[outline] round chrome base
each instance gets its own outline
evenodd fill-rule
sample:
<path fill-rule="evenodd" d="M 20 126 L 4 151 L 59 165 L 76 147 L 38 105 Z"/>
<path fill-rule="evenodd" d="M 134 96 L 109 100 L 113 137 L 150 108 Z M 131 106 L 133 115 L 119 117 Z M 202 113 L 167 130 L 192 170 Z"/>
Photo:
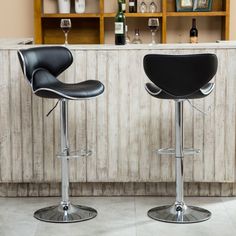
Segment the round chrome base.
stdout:
<path fill-rule="evenodd" d="M 211 212 L 205 209 L 193 206 L 182 205 L 174 204 L 175 205 L 167 206 L 162 206 L 150 209 L 147 214 L 152 219 L 164 222 L 173 223 L 185 224 L 190 223 L 195 223 L 204 221 L 208 220 L 211 216 Z"/>
<path fill-rule="evenodd" d="M 38 210 L 34 213 L 34 217 L 39 220 L 47 222 L 58 223 L 71 223 L 84 221 L 89 220 L 97 216 L 97 211 L 94 209 L 89 207 L 69 204 L 69 205 L 64 206 L 66 205 L 53 206 L 45 208 Z"/>

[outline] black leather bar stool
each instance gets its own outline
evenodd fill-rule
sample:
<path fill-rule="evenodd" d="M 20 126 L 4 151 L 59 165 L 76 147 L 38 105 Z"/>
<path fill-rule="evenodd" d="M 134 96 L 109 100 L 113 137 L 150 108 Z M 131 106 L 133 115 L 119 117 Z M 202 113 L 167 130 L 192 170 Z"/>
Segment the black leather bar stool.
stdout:
<path fill-rule="evenodd" d="M 63 223 L 76 222 L 88 220 L 93 218 L 97 215 L 97 211 L 94 209 L 89 207 L 71 204 L 69 198 L 69 174 L 68 163 L 71 156 L 70 154 L 68 138 L 68 100 L 82 100 L 94 98 L 100 95 L 104 92 L 104 86 L 101 82 L 94 80 L 90 80 L 74 84 L 67 84 L 58 80 L 57 77 L 71 65 L 73 61 L 72 53 L 65 47 L 57 46 L 52 47 L 37 47 L 18 51 L 18 55 L 23 72 L 32 89 L 32 92 L 36 95 L 44 98 L 53 99 L 59 99 L 60 103 L 60 116 L 61 138 L 61 153 L 58 155 L 61 159 L 62 163 L 61 167 L 62 175 L 62 199 L 60 204 L 56 206 L 47 207 L 39 210 L 34 213 L 34 217 L 40 220 L 48 222 Z M 83 151 L 73 156 L 74 157 L 84 156 L 85 157 L 90 155 L 92 151 Z"/>
<path fill-rule="evenodd" d="M 153 83 L 146 83 L 146 91 L 152 96 L 159 99 L 171 99 L 175 101 L 175 148 L 158 149 L 158 154 L 173 154 L 176 158 L 175 170 L 176 180 L 176 200 L 173 205 L 156 207 L 148 211 L 148 216 L 156 220 L 173 223 L 192 223 L 204 221 L 211 217 L 211 213 L 205 209 L 193 206 L 187 206 L 184 201 L 183 162 L 184 154 L 194 154 L 199 152 L 199 150 L 193 149 L 184 149 L 183 144 L 183 104 L 186 99 L 199 99 L 208 96 L 212 91 L 214 87 L 214 83 L 210 83 L 210 81 L 214 76 L 216 74 L 218 63 L 217 57 L 213 54 L 178 55 L 155 55 L 151 54 L 144 57 L 144 69 L 147 76 Z"/>

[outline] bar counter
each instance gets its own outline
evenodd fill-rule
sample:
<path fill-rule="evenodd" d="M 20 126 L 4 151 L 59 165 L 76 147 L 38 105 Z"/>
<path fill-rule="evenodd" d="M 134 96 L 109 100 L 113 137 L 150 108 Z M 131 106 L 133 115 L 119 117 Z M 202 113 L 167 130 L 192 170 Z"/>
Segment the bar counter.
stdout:
<path fill-rule="evenodd" d="M 213 93 L 204 99 L 191 101 L 199 109 L 207 112 L 206 116 L 195 109 L 186 101 L 184 105 L 184 142 L 186 147 L 201 148 L 201 153 L 194 156 L 186 156 L 185 161 L 185 181 L 193 185 L 198 183 L 216 187 L 223 183 L 233 189 L 235 185 L 235 154 L 236 80 L 236 43 L 224 43 L 200 44 L 195 45 L 185 44 L 163 44 L 154 46 L 144 45 L 129 45 L 125 46 L 103 45 L 68 45 L 74 56 L 74 64 L 59 78 L 64 82 L 77 82 L 92 79 L 100 80 L 106 87 L 105 93 L 95 100 L 81 101 L 70 101 L 69 106 L 69 125 L 71 150 L 85 148 L 93 150 L 93 154 L 90 158 L 71 159 L 70 164 L 70 178 L 75 184 L 79 182 L 90 183 L 97 186 L 103 182 L 117 187 L 119 183 L 138 184 L 165 184 L 174 182 L 175 174 L 174 163 L 175 159 L 168 156 L 159 156 L 153 151 L 159 148 L 174 146 L 174 102 L 167 100 L 163 101 L 153 98 L 145 91 L 144 86 L 148 80 L 143 70 L 142 62 L 144 55 L 149 53 L 170 54 L 215 53 L 219 61 L 218 71 L 214 80 L 216 85 Z M 57 184 L 60 180 L 60 161 L 56 157 L 59 147 L 59 106 L 49 117 L 45 116 L 54 105 L 56 101 L 33 96 L 30 87 L 24 79 L 17 57 L 17 49 L 31 47 L 36 45 L 19 45 L 7 43 L 0 43 L 0 180 L 2 188 L 6 189 L 5 184 L 27 184 Z"/>

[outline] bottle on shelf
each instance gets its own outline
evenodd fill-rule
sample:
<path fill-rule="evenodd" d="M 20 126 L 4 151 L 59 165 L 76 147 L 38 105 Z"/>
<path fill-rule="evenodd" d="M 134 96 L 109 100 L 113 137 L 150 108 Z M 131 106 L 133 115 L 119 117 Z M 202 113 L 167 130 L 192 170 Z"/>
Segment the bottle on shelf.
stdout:
<path fill-rule="evenodd" d="M 133 41 L 132 39 L 132 44 L 142 44 L 142 40 L 140 39 L 140 35 L 138 27 L 136 30 L 135 28 L 135 35 Z"/>
<path fill-rule="evenodd" d="M 75 0 L 75 12 L 78 13 L 84 13 L 85 11 L 85 0 Z"/>
<path fill-rule="evenodd" d="M 58 0 L 58 3 L 59 13 L 63 14 L 66 13 L 70 13 L 71 3 L 70 5 L 70 0 Z"/>
<path fill-rule="evenodd" d="M 132 13 L 137 13 L 137 0 L 129 0 L 129 12 Z"/>
<path fill-rule="evenodd" d="M 128 26 L 127 25 L 125 26 L 126 32 L 126 44 L 130 44 L 131 42 L 130 38 L 128 34 Z"/>
<path fill-rule="evenodd" d="M 196 20 L 194 17 L 192 20 L 192 27 L 190 31 L 190 43 L 198 43 L 198 31 L 196 27 Z"/>
<path fill-rule="evenodd" d="M 118 0 L 118 11 L 115 18 L 115 44 L 118 45 L 125 45 L 125 40 L 126 42 L 125 35 L 125 17 L 123 12 L 122 7 L 123 0 Z"/>
<path fill-rule="evenodd" d="M 122 0 L 122 8 L 124 14 L 126 11 L 126 0 Z"/>

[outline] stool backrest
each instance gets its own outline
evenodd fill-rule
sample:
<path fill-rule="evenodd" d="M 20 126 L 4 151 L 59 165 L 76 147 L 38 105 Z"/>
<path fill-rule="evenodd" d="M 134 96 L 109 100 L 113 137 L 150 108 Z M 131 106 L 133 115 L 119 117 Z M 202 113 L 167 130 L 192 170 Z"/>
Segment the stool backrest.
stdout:
<path fill-rule="evenodd" d="M 34 72 L 38 69 L 43 69 L 47 70 L 53 75 L 57 77 L 57 76 L 65 70 L 71 65 L 73 61 L 73 57 L 70 51 L 66 47 L 58 46 L 48 46 L 44 47 L 36 47 L 27 49 L 23 49 L 18 51 L 18 56 L 24 74 L 30 83 Z"/>
<path fill-rule="evenodd" d="M 175 97 L 182 96 L 187 96 L 192 94 L 197 91 L 205 85 L 213 78 L 216 73 L 218 65 L 218 61 L 215 54 L 203 54 L 181 55 L 167 55 L 153 54 L 149 54 L 144 57 L 143 63 L 145 72 L 148 77 L 154 84 L 167 93 Z"/>

